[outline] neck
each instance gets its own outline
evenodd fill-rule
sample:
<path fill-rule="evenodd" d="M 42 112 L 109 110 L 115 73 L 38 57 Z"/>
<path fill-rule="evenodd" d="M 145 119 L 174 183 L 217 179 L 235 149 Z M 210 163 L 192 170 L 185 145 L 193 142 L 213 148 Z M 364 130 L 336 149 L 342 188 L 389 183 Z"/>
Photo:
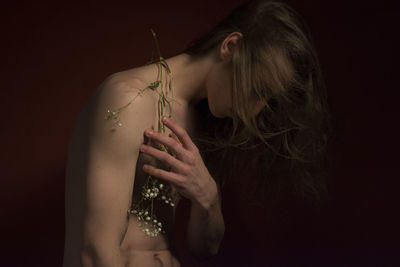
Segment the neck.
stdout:
<path fill-rule="evenodd" d="M 206 80 L 209 72 L 213 64 L 215 64 L 211 56 L 207 56 L 194 60 L 189 54 L 182 53 L 175 56 L 165 59 L 171 72 L 171 84 L 174 95 L 174 101 L 171 102 L 173 112 L 173 116 L 183 125 L 191 123 L 190 117 L 194 114 L 194 107 L 202 100 L 208 97 L 206 85 Z M 143 67 L 144 72 L 141 75 L 140 80 L 146 84 L 153 82 L 159 78 L 159 69 L 158 62 Z M 163 70 L 162 81 L 165 83 L 166 72 Z M 167 90 L 165 86 L 163 90 Z"/>
<path fill-rule="evenodd" d="M 206 79 L 209 71 L 213 63 L 210 57 L 205 57 L 195 60 L 188 54 L 183 53 L 166 59 L 166 61 L 171 71 L 172 89 L 176 100 L 185 106 L 194 106 L 202 100 L 207 98 Z"/>

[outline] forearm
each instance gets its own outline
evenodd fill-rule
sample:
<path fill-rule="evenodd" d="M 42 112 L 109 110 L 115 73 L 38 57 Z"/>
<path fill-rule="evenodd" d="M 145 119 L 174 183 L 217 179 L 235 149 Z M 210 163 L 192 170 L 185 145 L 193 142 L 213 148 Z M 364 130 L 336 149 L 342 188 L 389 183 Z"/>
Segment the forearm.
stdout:
<path fill-rule="evenodd" d="M 201 203 L 192 202 L 190 216 L 187 231 L 187 239 L 190 250 L 198 259 L 203 259 L 214 255 L 218 252 L 219 246 L 223 238 L 225 229 L 223 216 L 221 210 L 218 192 L 214 192 L 211 197 L 210 200 L 205 203 Z"/>
<path fill-rule="evenodd" d="M 82 267 L 124 267 L 125 265 L 122 256 L 121 251 L 119 247 L 109 248 L 101 250 L 97 249 L 87 249 L 81 253 Z"/>

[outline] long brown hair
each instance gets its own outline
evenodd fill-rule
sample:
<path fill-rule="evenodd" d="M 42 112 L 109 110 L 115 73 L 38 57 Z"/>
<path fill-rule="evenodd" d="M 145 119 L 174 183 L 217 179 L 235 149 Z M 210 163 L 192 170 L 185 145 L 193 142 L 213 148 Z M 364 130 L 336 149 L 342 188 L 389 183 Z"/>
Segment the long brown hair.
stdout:
<path fill-rule="evenodd" d="M 199 140 L 202 144 L 201 151 L 210 162 L 218 163 L 215 169 L 216 175 L 222 186 L 238 172 L 243 173 L 245 169 L 257 170 L 257 180 L 250 196 L 255 192 L 276 200 L 282 190 L 288 190 L 317 203 L 327 194 L 325 166 L 327 142 L 331 132 L 331 115 L 327 98 L 327 92 L 316 51 L 310 31 L 305 21 L 293 8 L 278 0 L 251 0 L 237 7 L 215 27 L 200 37 L 191 42 L 183 52 L 195 58 L 204 56 L 221 45 L 222 41 L 231 33 L 237 31 L 244 35 L 234 48 L 232 60 L 232 98 L 234 117 L 219 119 L 212 116 L 204 103 L 199 104 L 199 110 L 204 113 L 202 127 L 204 134 Z M 266 104 L 263 110 L 255 116 L 250 115 L 251 103 L 256 98 L 263 100 Z"/>

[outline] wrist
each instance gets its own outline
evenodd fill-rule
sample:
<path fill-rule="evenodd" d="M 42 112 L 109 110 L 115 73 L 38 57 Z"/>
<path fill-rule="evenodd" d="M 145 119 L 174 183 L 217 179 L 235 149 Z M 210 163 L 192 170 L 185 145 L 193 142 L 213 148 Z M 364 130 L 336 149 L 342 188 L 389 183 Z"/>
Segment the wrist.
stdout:
<path fill-rule="evenodd" d="M 206 191 L 201 199 L 194 200 L 192 201 L 192 205 L 196 208 L 204 211 L 208 211 L 214 207 L 219 204 L 219 197 L 216 184 L 214 180 L 211 181 L 213 185 L 209 187 L 210 189 Z"/>

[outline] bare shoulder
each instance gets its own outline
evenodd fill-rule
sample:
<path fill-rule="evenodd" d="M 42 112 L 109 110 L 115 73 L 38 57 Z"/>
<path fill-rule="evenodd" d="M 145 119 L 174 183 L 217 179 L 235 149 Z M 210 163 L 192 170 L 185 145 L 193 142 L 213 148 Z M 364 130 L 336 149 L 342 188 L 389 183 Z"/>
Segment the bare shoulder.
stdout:
<path fill-rule="evenodd" d="M 132 145 L 137 146 L 144 142 L 144 138 L 143 133 L 145 129 L 152 127 L 157 109 L 157 104 L 155 94 L 150 89 L 142 90 L 140 81 L 133 79 L 127 79 L 126 76 L 118 73 L 107 76 L 90 97 L 81 110 L 74 124 L 70 137 L 68 147 L 68 157 L 71 162 L 78 162 L 79 155 L 83 155 L 83 150 L 89 150 L 93 144 L 103 143 L 103 140 L 110 140 L 109 144 L 110 150 L 118 147 Z"/>
<path fill-rule="evenodd" d="M 103 97 L 98 100 L 124 101 L 124 98 L 129 98 L 133 96 L 137 96 L 139 104 L 135 105 L 140 105 L 153 103 L 155 99 L 155 95 L 150 88 L 146 88 L 148 87 L 142 81 L 126 72 L 125 71 L 112 74 L 105 78 L 97 90 L 101 97 Z M 111 97 L 111 99 L 108 98 Z"/>
<path fill-rule="evenodd" d="M 83 107 L 80 112 L 74 126 L 74 132 L 78 130 L 85 130 L 98 129 L 102 127 L 116 126 L 123 125 L 126 130 L 130 127 L 136 127 L 141 126 L 145 128 L 150 127 L 153 122 L 156 115 L 156 98 L 154 92 L 144 86 L 142 81 L 123 72 L 117 72 L 106 77 L 93 93 Z M 90 128 L 86 126 L 91 126 Z"/>
<path fill-rule="evenodd" d="M 138 153 L 139 146 L 144 140 L 143 132 L 147 128 L 151 128 L 157 113 L 157 107 L 156 96 L 150 89 L 142 90 L 143 83 L 138 80 L 123 73 L 116 73 L 106 77 L 89 98 L 80 111 L 75 121 L 70 137 L 68 147 L 68 172 L 72 176 L 78 177 L 77 170 L 83 170 L 78 166 L 87 160 L 85 155 L 91 150 L 98 146 L 107 146 L 109 153 L 120 148 L 131 146 L 129 150 Z M 131 155 L 127 155 L 123 158 L 129 159 Z"/>
<path fill-rule="evenodd" d="M 102 84 L 103 86 L 103 84 L 108 88 L 112 88 L 116 90 L 121 90 L 124 92 L 134 92 L 140 89 L 145 89 L 146 85 L 139 79 L 137 73 L 137 69 L 130 69 L 128 70 L 122 71 L 111 74 L 105 78 Z"/>

